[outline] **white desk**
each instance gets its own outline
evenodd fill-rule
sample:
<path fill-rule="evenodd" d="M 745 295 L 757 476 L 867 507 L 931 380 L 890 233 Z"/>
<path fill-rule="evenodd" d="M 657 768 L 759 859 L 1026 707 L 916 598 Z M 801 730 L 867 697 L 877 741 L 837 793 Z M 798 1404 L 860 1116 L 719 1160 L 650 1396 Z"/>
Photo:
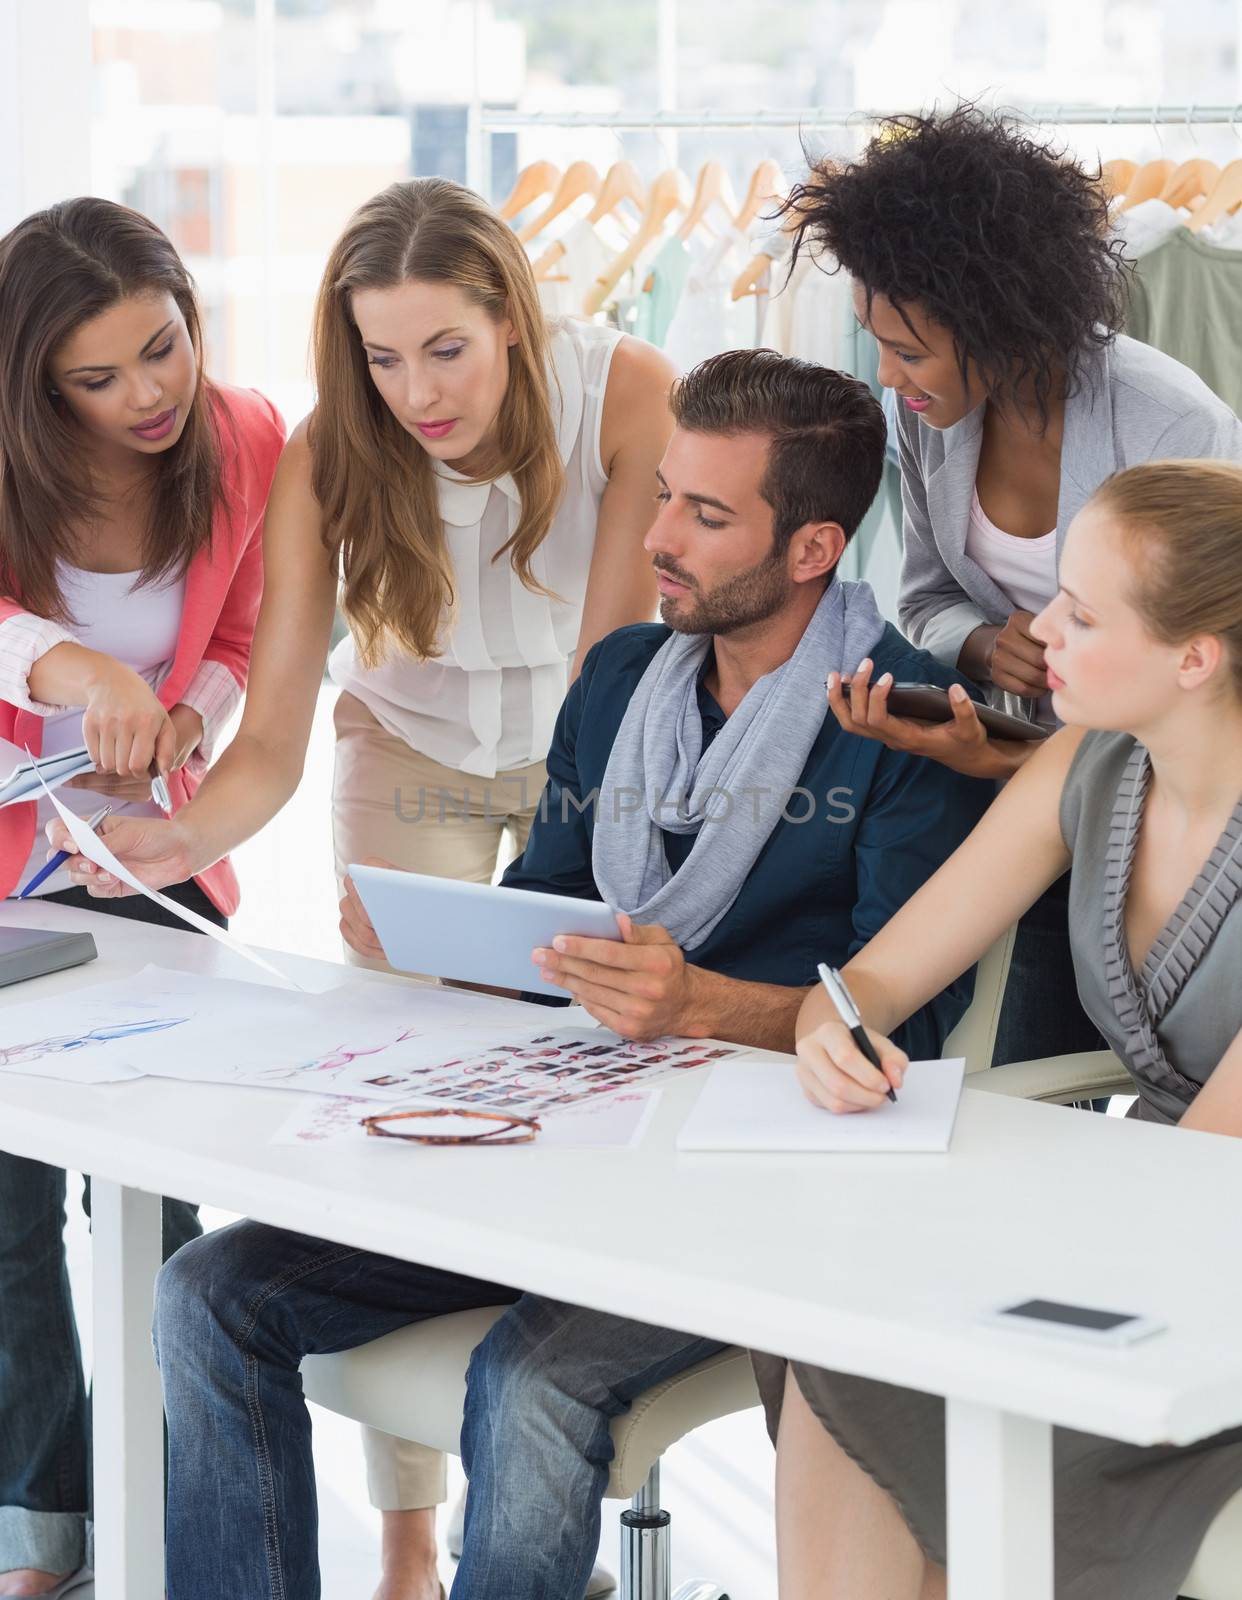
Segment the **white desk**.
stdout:
<path fill-rule="evenodd" d="M 0 1073 L 0 1147 L 95 1176 L 97 1553 L 99 1600 L 156 1600 L 161 1593 L 158 1406 L 147 1330 L 159 1235 L 155 1193 L 197 1201 L 372 1250 L 484 1276 L 586 1305 L 948 1396 L 952 1600 L 1052 1600 L 1050 1441 L 1055 1422 L 1139 1443 L 1189 1442 L 1242 1422 L 1242 1279 L 1230 1267 L 1236 1256 L 1242 1149 L 1236 1142 L 967 1092 L 950 1157 L 678 1157 L 672 1138 L 702 1079 L 670 1085 L 639 1151 L 409 1149 L 270 1147 L 266 1140 L 291 1105 L 287 1093 L 148 1080 L 94 1090 Z M 158 959 L 173 967 L 250 977 L 240 962 L 204 939 L 52 907 L 7 908 L 7 920 L 35 926 L 91 926 L 103 959 L 87 967 L 0 993 L 0 1003 L 58 994 Z M 1167 1334 L 1113 1352 L 985 1328 L 973 1320 L 983 1307 L 1033 1294 L 1150 1314 L 1168 1323 Z M 326 963 L 277 956 L 293 976 L 318 989 L 337 981 L 392 982 Z"/>

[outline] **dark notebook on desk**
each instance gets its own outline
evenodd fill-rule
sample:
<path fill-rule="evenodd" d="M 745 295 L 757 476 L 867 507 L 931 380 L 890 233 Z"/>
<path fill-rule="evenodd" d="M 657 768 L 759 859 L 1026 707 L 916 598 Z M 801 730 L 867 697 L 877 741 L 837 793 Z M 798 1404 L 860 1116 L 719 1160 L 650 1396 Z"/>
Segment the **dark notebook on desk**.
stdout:
<path fill-rule="evenodd" d="M 97 951 L 92 934 L 84 932 L 65 932 L 0 926 L 0 987 L 51 973 L 96 959 Z"/>

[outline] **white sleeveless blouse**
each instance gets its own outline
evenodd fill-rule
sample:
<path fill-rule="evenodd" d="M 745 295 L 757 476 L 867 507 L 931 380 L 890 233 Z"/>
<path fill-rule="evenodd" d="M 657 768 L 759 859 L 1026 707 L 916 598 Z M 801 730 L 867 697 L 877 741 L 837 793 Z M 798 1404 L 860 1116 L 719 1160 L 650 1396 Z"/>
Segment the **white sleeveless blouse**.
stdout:
<path fill-rule="evenodd" d="M 568 684 L 569 663 L 576 648 L 606 473 L 600 455 L 600 429 L 609 368 L 620 334 L 604 326 L 570 320 L 553 327 L 550 342 L 550 385 L 558 442 L 567 475 L 564 493 L 548 533 L 530 562 L 534 575 L 557 599 L 530 591 L 514 573 L 508 556 L 492 560 L 516 530 L 521 510 L 518 488 L 509 474 L 491 483 L 473 483 L 443 464 L 436 465 L 441 514 L 454 576 L 456 606 L 441 628 L 438 657 L 424 662 L 393 652 L 375 670 L 364 669 L 350 635 L 334 649 L 328 666 L 333 681 L 363 702 L 385 729 L 431 759 L 466 773 L 485 777 L 544 759 Z"/>

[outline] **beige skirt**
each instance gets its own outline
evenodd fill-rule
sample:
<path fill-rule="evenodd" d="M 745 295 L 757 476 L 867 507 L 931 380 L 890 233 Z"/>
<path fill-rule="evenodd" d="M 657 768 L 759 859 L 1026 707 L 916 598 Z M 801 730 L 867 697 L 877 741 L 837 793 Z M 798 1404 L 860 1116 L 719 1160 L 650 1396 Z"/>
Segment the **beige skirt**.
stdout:
<path fill-rule="evenodd" d="M 1242 1427 L 1186 1447 L 1141 1447 L 1056 1427 L 1054 1441 L 1055 1600 L 1174 1600 L 1216 1512 L 1242 1487 Z M 940 1397 L 757 1353 L 751 1355 L 771 1437 L 776 1440 L 787 1369 L 791 1368 L 808 1405 L 843 1450 L 889 1493 L 929 1560 L 944 1566 L 946 1539 L 945 1407 Z"/>

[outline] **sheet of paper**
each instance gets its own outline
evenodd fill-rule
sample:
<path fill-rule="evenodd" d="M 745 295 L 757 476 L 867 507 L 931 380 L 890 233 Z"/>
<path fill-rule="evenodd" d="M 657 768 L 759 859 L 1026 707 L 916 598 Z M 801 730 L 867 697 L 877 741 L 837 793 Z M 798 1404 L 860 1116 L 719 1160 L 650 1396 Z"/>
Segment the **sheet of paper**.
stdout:
<path fill-rule="evenodd" d="M 138 1074 L 235 1086 L 318 1088 L 389 1100 L 400 1092 L 396 1078 L 383 1085 L 367 1086 L 370 1056 L 391 1044 L 396 1021 L 382 1018 L 366 1020 L 363 1009 L 373 986 L 349 985 L 321 1015 L 318 996 L 305 997 L 271 985 L 192 974 L 150 966 L 131 977 L 86 987 L 60 997 L 55 1014 L 55 1051 L 48 1046 L 48 1010 L 46 1000 L 0 1010 L 0 1059 L 5 1048 L 22 1060 L 46 1056 L 42 1075 L 71 1077 L 76 1081 L 104 1081 L 104 1059 L 116 1069 L 116 1079 Z M 453 1052 L 456 1035 L 441 1031 L 426 1056 L 437 1063 Z M 472 1048 L 480 1048 L 500 1037 L 500 1029 L 465 1029 Z M 419 1008 L 399 1012 L 408 1025 Z M 89 1071 L 79 1065 L 86 1056 L 93 1064 Z M 411 1037 L 407 1048 L 417 1049 L 418 1040 Z"/>
<path fill-rule="evenodd" d="M 583 1106 L 541 1117 L 541 1129 L 531 1148 L 633 1148 L 640 1144 L 657 1106 L 661 1091 L 624 1090 Z M 344 1145 L 366 1143 L 376 1148 L 405 1148 L 396 1141 L 371 1138 L 361 1124 L 361 1118 L 375 1113 L 375 1106 L 358 1098 L 304 1096 L 269 1142 L 274 1145 Z M 478 1127 L 463 1119 L 462 1132 L 478 1132 Z M 439 1128 L 429 1125 L 429 1132 Z"/>
<path fill-rule="evenodd" d="M 320 994 L 295 996 L 268 986 L 151 970 L 139 976 L 139 994 L 158 981 L 170 999 L 175 994 L 196 1022 L 172 1052 L 152 1039 L 135 1061 L 153 1075 L 238 1085 L 345 1094 L 389 1102 L 420 1088 L 428 1070 L 461 1055 L 485 1050 L 515 1033 L 526 1036 L 547 1012 L 516 1001 L 424 984 L 381 984 L 357 979 Z"/>
<path fill-rule="evenodd" d="M 547 1011 L 501 998 L 419 984 L 382 984 L 357 979 L 320 994 L 305 995 L 263 983 L 186 973 L 151 965 L 131 977 L 88 986 L 58 997 L 53 1034 L 46 1000 L 0 1009 L 0 1046 L 22 1060 L 40 1059 L 40 1074 L 102 1083 L 140 1074 L 190 1081 L 346 1094 L 388 1103 L 424 1086 L 428 1072 L 461 1055 L 477 1055 L 517 1034 L 525 1038 Z M 49 1035 L 62 1042 L 55 1049 L 45 1043 Z"/>
<path fill-rule="evenodd" d="M 227 932 L 205 918 L 141 883 L 111 852 L 101 837 L 88 827 L 85 819 L 68 810 L 41 778 L 42 787 L 69 831 L 79 852 L 126 884 L 191 926 L 219 942 L 226 948 L 277 978 L 284 985 L 297 990 L 301 987 L 264 958 Z"/>
<path fill-rule="evenodd" d="M 0 1009 L 0 1070 L 81 1083 L 117 1082 L 143 1075 L 134 1058 L 155 1041 L 165 1054 L 174 1048 L 170 1035 L 180 1034 L 190 1019 L 182 999 L 153 985 L 141 993 L 135 992 L 135 979 L 92 985 L 57 998 L 54 1008 L 45 999 Z"/>
<path fill-rule="evenodd" d="M 725 1062 L 714 1068 L 677 1136 L 678 1151 L 744 1152 L 945 1152 L 949 1147 L 964 1075 L 964 1059 L 911 1062 L 896 1104 L 885 1100 L 878 1109 L 864 1113 L 836 1115 L 808 1102 L 797 1080 L 795 1066 L 743 1059 Z"/>

